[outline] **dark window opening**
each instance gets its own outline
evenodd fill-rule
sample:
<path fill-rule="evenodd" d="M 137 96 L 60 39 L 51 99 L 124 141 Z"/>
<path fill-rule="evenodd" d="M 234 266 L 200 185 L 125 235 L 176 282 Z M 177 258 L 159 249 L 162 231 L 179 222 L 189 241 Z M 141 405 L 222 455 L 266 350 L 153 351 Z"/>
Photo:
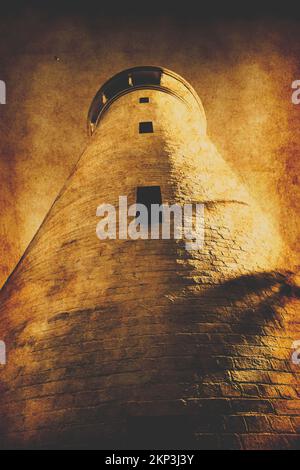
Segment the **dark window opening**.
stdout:
<path fill-rule="evenodd" d="M 132 80 L 133 86 L 141 86 L 149 84 L 152 85 L 160 85 L 162 72 L 160 71 L 145 70 L 141 70 L 139 71 L 133 71 L 131 75 L 132 76 Z"/>
<path fill-rule="evenodd" d="M 139 125 L 139 133 L 153 133 L 153 123 L 151 122 L 140 122 Z"/>
<path fill-rule="evenodd" d="M 152 204 L 156 204 L 161 205 L 162 203 L 162 198 L 160 186 L 146 186 L 144 187 L 138 187 L 137 190 L 137 201 L 136 199 L 137 204 L 142 204 L 147 207 L 148 213 L 148 224 L 150 227 L 151 221 L 151 208 Z M 159 216 L 159 223 L 162 223 L 162 214 L 160 211 Z M 139 216 L 139 212 L 137 210 L 136 217 Z"/>
<path fill-rule="evenodd" d="M 139 97 L 139 102 L 142 103 L 149 103 L 149 98 L 147 97 L 141 97 L 140 99 Z"/>
<path fill-rule="evenodd" d="M 105 96 L 107 100 L 111 99 L 119 93 L 123 91 L 124 90 L 129 88 L 128 80 L 128 76 L 120 75 L 112 80 L 106 87 L 105 90 Z"/>

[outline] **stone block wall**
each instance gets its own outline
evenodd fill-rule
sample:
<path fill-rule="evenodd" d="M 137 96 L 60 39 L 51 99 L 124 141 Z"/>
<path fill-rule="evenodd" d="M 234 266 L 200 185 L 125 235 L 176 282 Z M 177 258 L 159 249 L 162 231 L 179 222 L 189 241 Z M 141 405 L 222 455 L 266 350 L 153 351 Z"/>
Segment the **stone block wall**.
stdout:
<path fill-rule="evenodd" d="M 279 270 L 281 239 L 263 211 L 250 197 L 245 186 L 219 154 L 203 131 L 199 133 L 199 121 L 182 100 L 159 89 L 138 89 L 119 97 L 103 115 L 90 143 L 18 266 L 0 293 L 0 336 L 7 343 L 8 365 L 1 366 L 0 425 L 1 447 L 126 448 L 198 448 L 271 449 L 300 447 L 299 367 L 291 362 L 292 342 L 300 338 L 299 303 L 299 283 L 295 274 Z M 96 236 L 96 209 L 102 202 L 118 206 L 119 195 L 127 195 L 129 204 L 135 203 L 137 186 L 160 186 L 164 203 L 205 203 L 205 245 L 199 251 L 187 251 L 184 240 L 99 240 Z M 153 134 L 138 134 L 139 122 L 153 122 Z M 149 103 L 139 103 L 139 97 L 149 96 Z"/>

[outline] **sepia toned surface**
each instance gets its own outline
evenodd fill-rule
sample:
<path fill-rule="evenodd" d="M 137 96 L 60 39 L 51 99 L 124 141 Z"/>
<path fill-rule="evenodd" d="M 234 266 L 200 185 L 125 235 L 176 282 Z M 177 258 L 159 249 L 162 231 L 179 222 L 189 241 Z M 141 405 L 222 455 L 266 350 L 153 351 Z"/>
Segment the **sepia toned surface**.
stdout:
<path fill-rule="evenodd" d="M 7 84 L 7 104 L 1 106 L 0 130 L 1 134 L 0 149 L 1 182 L 0 189 L 1 218 L 0 231 L 0 284 L 4 283 L 31 240 L 87 143 L 85 119 L 91 98 L 102 83 L 119 70 L 141 64 L 158 64 L 176 71 L 192 83 L 204 104 L 208 120 L 208 133 L 226 161 L 243 180 L 251 194 L 268 213 L 278 228 L 286 246 L 284 268 L 297 266 L 299 195 L 299 140 L 300 108 L 291 103 L 291 82 L 299 77 L 298 59 L 300 46 L 298 21 L 283 19 L 228 19 L 197 18 L 162 14 L 111 16 L 84 9 L 79 13 L 70 9 L 62 15 L 24 8 L 19 14 L 2 18 L 0 29 L 1 38 L 0 49 L 1 77 Z"/>
<path fill-rule="evenodd" d="M 274 223 L 272 214 L 258 203 L 241 179 L 207 137 L 203 117 L 197 114 L 175 95 L 146 87 L 120 96 L 104 113 L 83 154 L 21 262 L 1 292 L 0 333 L 8 347 L 8 365 L 1 370 L 1 447 L 126 448 L 202 448 L 261 449 L 295 448 L 299 446 L 299 369 L 291 361 L 291 344 L 299 336 L 299 282 L 291 272 L 277 270 L 284 257 L 285 247 L 279 227 Z M 96 207 L 102 203 L 118 204 L 119 195 L 128 195 L 129 204 L 134 203 L 137 186 L 161 186 L 163 202 L 182 204 L 200 202 L 205 203 L 205 246 L 199 251 L 187 251 L 183 240 L 98 240 L 96 236 Z M 138 134 L 139 122 L 153 122 L 154 133 Z M 145 95 L 150 102 L 142 105 L 138 99 Z"/>

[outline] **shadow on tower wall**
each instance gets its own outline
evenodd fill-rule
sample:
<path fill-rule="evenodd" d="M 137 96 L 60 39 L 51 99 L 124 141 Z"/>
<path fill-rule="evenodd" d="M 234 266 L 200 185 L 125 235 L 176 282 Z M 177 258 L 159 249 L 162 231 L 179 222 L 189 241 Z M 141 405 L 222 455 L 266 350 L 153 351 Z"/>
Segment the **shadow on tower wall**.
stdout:
<path fill-rule="evenodd" d="M 182 316 L 176 318 L 175 323 L 190 321 L 190 332 L 197 321 L 213 324 L 207 341 L 196 339 L 196 353 L 186 358 L 185 367 L 194 371 L 197 379 L 195 398 L 185 398 L 186 412 L 167 416 L 131 416 L 127 420 L 119 446 L 128 449 L 265 449 L 300 449 L 299 423 L 300 403 L 299 375 L 291 360 L 291 348 L 294 330 L 300 332 L 300 321 L 294 303 L 300 296 L 300 289 L 293 272 L 261 272 L 241 276 L 210 288 L 201 295 L 201 305 L 200 312 L 194 305 Z M 177 352 L 175 344 L 173 352 L 175 357 Z M 289 408 L 285 403 L 295 405 Z"/>

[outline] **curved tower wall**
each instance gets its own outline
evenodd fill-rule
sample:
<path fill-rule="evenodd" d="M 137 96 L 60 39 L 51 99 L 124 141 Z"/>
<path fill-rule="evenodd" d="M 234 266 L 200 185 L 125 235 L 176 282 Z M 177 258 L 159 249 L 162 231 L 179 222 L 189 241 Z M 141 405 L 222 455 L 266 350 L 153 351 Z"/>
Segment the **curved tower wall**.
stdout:
<path fill-rule="evenodd" d="M 275 271 L 281 245 L 277 232 L 226 162 L 216 150 L 206 135 L 206 123 L 202 108 L 190 89 L 188 99 L 182 95 L 183 82 L 175 75 L 169 89 L 144 85 L 118 95 L 106 105 L 91 130 L 92 139 L 32 243 L 0 294 L 0 335 L 7 344 L 8 362 L 1 370 L 0 425 L 3 446 L 130 447 L 271 448 L 296 446 L 299 441 L 299 369 L 291 363 L 291 344 L 299 335 L 299 324 L 293 278 Z M 136 202 L 136 189 L 141 186 L 160 186 L 163 203 L 205 203 L 205 246 L 197 251 L 188 251 L 183 240 L 99 240 L 96 235 L 96 208 L 103 203 L 118 205 L 119 195 L 127 196 L 129 205 Z M 139 134 L 139 122 L 153 122 L 153 133 Z M 146 96 L 150 102 L 139 103 Z"/>

